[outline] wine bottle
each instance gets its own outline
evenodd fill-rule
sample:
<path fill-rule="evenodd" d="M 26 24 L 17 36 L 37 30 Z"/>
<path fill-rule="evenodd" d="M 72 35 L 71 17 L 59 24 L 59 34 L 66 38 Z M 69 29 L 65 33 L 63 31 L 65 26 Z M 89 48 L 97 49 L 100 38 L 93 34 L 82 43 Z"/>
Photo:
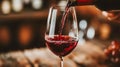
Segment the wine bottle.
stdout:
<path fill-rule="evenodd" d="M 68 4 L 69 8 L 71 6 L 76 6 L 89 5 L 94 5 L 101 10 L 119 10 L 120 8 L 120 0 L 68 0 Z"/>

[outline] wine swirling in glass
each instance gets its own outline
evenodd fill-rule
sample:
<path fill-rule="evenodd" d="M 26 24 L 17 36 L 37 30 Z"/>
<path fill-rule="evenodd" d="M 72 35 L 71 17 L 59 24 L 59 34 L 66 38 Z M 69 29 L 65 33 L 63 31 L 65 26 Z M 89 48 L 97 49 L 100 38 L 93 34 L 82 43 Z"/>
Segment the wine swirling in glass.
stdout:
<path fill-rule="evenodd" d="M 49 12 L 47 24 L 47 27 L 45 35 L 46 45 L 54 54 L 60 57 L 61 61 L 61 67 L 63 67 L 63 58 L 61 58 L 67 55 L 72 52 L 75 47 L 76 47 L 78 40 L 78 31 L 76 15 L 74 7 L 70 7 L 69 9 L 64 9 L 64 10 L 59 7 L 64 7 L 62 6 L 54 6 L 52 7 L 51 7 Z"/>

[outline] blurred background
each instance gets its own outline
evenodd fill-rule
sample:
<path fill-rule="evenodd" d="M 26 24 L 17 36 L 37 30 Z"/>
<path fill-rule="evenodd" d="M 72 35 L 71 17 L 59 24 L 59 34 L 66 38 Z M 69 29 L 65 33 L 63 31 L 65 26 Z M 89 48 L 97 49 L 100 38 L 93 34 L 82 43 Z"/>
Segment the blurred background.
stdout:
<path fill-rule="evenodd" d="M 49 8 L 50 6 L 58 3 L 60 1 L 52 0 L 48 1 L 50 0 L 0 0 L 0 52 L 5 52 L 13 50 L 20 50 L 32 48 L 38 48 L 43 47 L 45 46 L 44 37 L 45 30 L 46 26 L 45 27 L 47 20 L 47 19 Z"/>
<path fill-rule="evenodd" d="M 66 3 L 66 1 L 58 0 L 0 0 L 0 51 L 1 57 L 4 57 L 9 54 L 5 54 L 7 53 L 13 52 L 16 51 L 23 51 L 28 50 L 33 51 L 35 50 L 32 49 L 37 49 L 41 48 L 46 47 L 45 44 L 44 35 L 46 27 L 48 12 L 49 12 L 49 8 L 54 5 L 65 5 Z M 109 11 L 103 11 L 99 9 L 92 5 L 88 5 L 86 6 L 76 6 L 76 12 L 78 21 L 79 31 L 79 35 L 80 39 L 78 44 L 82 45 L 87 43 L 85 42 L 87 41 L 91 41 L 91 42 L 99 47 L 100 47 L 102 55 L 104 54 L 103 49 L 110 45 L 111 41 L 115 40 L 119 41 L 120 39 L 120 20 L 119 16 L 120 16 L 119 10 L 117 11 L 112 10 L 108 12 Z M 84 63 L 82 62 L 77 62 L 76 56 L 74 59 L 77 63 L 77 64 L 79 63 L 80 67 L 84 67 L 86 66 L 81 66 L 81 63 Z M 100 50 L 95 47 L 92 44 L 91 48 L 89 45 L 89 49 L 93 48 L 93 47 L 97 49 L 94 50 Z M 104 65 L 102 66 L 94 66 L 97 67 L 108 67 Z M 29 55 L 29 51 L 28 51 L 28 55 L 26 52 L 23 53 L 27 54 L 27 56 Z M 21 55 L 21 52 L 18 52 L 18 55 Z M 42 67 L 47 67 L 47 66 L 42 65 L 44 66 L 39 66 Z M 70 59 L 73 59 L 73 57 L 70 56 Z M 39 62 L 41 61 L 36 60 L 35 62 Z M 35 52 L 39 52 L 40 51 L 36 50 L 35 51 Z M 28 67 L 26 66 L 19 66 L 22 67 Z M 13 54 L 11 55 L 17 55 L 15 54 L 17 53 Z M 41 52 L 43 51 L 45 50 L 41 50 Z M 2 61 L 0 61 L 0 63 L 2 63 Z M 65 67 L 69 67 L 71 66 L 67 66 Z M 4 54 L 6 55 L 2 55 L 2 54 Z M 15 66 L 14 66 L 12 67 L 17 67 Z M 49 65 L 48 67 L 51 67 Z M 40 56 L 42 57 L 41 54 Z M 55 66 L 54 67 L 58 67 L 56 66 Z M 85 45 L 84 47 L 86 47 Z M 79 54 L 78 52 L 77 54 Z M 90 55 L 92 55 L 91 53 Z M 81 56 L 83 57 L 83 55 Z M 83 59 L 85 60 L 87 59 Z M 25 59 L 24 61 L 26 61 Z M 3 64 L 0 64 L 1 65 Z M 54 66 L 51 66 L 52 67 Z"/>

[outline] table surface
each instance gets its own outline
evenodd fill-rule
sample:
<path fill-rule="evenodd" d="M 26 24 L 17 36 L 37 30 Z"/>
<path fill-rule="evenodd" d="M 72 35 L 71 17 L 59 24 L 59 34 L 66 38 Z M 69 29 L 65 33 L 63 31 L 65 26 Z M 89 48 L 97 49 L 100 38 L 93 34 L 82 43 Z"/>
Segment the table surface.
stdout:
<path fill-rule="evenodd" d="M 23 51 L 14 51 L 6 53 L 4 53 L 0 54 L 0 67 L 59 67 L 60 59 L 55 55 L 47 48 L 36 48 L 32 49 L 27 49 Z M 76 48 L 68 55 L 64 57 L 64 67 L 120 67 L 117 65 L 113 64 L 105 59 L 107 59 L 107 58 L 103 51 L 104 51 L 105 46 L 106 48 L 106 43 L 104 43 L 97 41 L 90 41 L 92 42 L 78 43 L 78 44 Z"/>

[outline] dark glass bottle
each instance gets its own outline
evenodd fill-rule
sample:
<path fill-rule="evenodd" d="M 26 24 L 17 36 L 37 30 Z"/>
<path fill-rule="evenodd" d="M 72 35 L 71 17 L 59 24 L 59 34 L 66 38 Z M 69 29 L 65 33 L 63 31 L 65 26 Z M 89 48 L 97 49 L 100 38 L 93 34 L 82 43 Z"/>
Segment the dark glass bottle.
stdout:
<path fill-rule="evenodd" d="M 71 6 L 75 6 L 88 5 L 94 5 L 98 8 L 102 10 L 119 10 L 120 8 L 120 0 L 68 0 L 68 5 Z"/>

